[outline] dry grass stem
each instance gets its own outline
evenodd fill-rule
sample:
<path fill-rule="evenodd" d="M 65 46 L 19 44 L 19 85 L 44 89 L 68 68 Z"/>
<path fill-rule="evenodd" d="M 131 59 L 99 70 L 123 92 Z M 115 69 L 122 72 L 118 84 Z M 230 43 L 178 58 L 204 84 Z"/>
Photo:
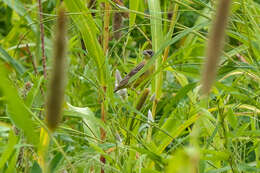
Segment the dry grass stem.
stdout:
<path fill-rule="evenodd" d="M 122 23 L 123 19 L 120 12 L 116 12 L 115 14 L 114 12 L 113 21 L 113 28 L 114 36 L 115 40 L 119 40 L 122 34 L 121 30 L 120 30 L 122 27 Z"/>
<path fill-rule="evenodd" d="M 41 43 L 42 54 L 42 58 L 43 72 L 45 79 L 47 78 L 46 62 L 45 49 L 44 33 L 43 19 L 42 4 L 41 0 L 38 0 L 39 10 L 40 25 L 40 29 Z"/>
<path fill-rule="evenodd" d="M 229 13 L 231 2 L 231 0 L 221 0 L 219 3 L 216 15 L 211 32 L 209 37 L 208 46 L 206 53 L 206 55 L 207 59 L 205 64 L 204 69 L 202 76 L 202 90 L 203 94 L 208 94 L 215 79 L 216 78 L 217 68 L 220 58 L 222 49 L 224 45 L 225 29 L 227 24 Z"/>

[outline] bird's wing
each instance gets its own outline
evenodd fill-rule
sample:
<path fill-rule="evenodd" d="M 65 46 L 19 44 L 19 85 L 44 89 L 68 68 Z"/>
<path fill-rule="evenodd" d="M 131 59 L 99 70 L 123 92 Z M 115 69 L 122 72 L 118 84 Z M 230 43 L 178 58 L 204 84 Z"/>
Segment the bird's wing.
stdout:
<path fill-rule="evenodd" d="M 127 75 L 128 76 L 132 77 L 133 76 L 137 73 L 144 67 L 145 63 L 143 62 L 141 62 L 141 63 L 137 65 L 134 69 L 130 71 Z"/>
<path fill-rule="evenodd" d="M 145 64 L 146 63 L 142 62 L 139 64 L 125 76 L 122 80 L 123 81 L 120 81 L 119 85 L 115 88 L 115 92 L 127 86 L 130 78 L 140 71 L 144 66 Z"/>

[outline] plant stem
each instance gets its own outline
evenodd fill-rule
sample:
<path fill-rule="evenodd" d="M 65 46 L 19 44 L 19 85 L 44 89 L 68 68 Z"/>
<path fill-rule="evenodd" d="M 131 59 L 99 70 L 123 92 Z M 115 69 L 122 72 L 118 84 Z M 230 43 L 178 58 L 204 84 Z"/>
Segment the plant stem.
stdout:
<path fill-rule="evenodd" d="M 35 73 L 35 75 L 38 75 L 38 70 L 37 72 L 36 64 L 34 60 L 30 50 L 28 44 L 26 44 L 26 50 L 32 63 L 33 69 Z"/>
<path fill-rule="evenodd" d="M 168 34 L 168 38 L 171 38 L 173 34 L 174 28 L 177 21 L 176 19 L 177 19 L 178 10 L 179 6 L 178 4 L 175 4 L 173 11 L 173 15 L 171 19 L 171 22 Z M 163 59 L 163 63 L 165 63 L 169 53 L 170 46 L 168 46 L 164 51 Z"/>
<path fill-rule="evenodd" d="M 44 77 L 46 80 L 47 76 L 46 63 L 45 49 L 44 36 L 43 16 L 42 9 L 41 0 L 38 0 L 39 10 L 40 25 L 40 29 L 41 43 L 42 55 L 42 59 L 43 71 Z"/>
<path fill-rule="evenodd" d="M 163 71 L 160 71 L 160 72 L 156 80 L 155 93 L 155 97 L 152 108 L 152 113 L 154 119 L 155 117 L 157 105 L 159 101 L 161 96 L 161 92 L 163 79 Z M 170 38 L 172 37 L 173 32 L 176 22 L 177 15 L 178 13 L 178 9 L 179 5 L 177 4 L 175 4 L 172 18 L 169 30 L 167 37 Z M 168 56 L 169 50 L 170 47 L 168 45 L 165 50 L 163 55 L 162 62 L 156 62 L 156 68 L 160 68 L 158 66 L 161 64 L 165 63 Z M 159 61 L 161 60 L 159 59 L 158 59 Z"/>
<path fill-rule="evenodd" d="M 232 149 L 230 148 L 228 142 L 229 144 L 229 139 L 227 134 L 228 132 L 228 126 L 226 125 L 224 111 L 220 110 L 220 120 L 223 132 L 224 138 L 224 143 L 225 149 L 229 150 L 231 152 L 230 150 Z M 231 169 L 233 173 L 238 173 L 238 169 L 236 165 L 235 160 L 232 154 L 231 154 L 229 159 L 228 161 L 230 165 Z"/>
<path fill-rule="evenodd" d="M 104 22 L 103 35 L 103 50 L 105 55 L 106 55 L 108 51 L 109 35 L 109 31 L 110 13 L 110 6 L 109 2 L 105 2 Z M 101 112 L 101 118 L 104 123 L 106 122 L 106 114 L 107 116 L 106 107 L 106 88 L 107 88 L 105 83 L 102 83 L 103 87 L 102 85 L 103 92 L 102 95 Z M 102 128 L 100 128 L 101 136 L 101 140 L 104 141 L 105 141 L 106 137 L 106 133 L 104 129 Z M 106 159 L 101 154 L 100 159 L 100 161 L 104 164 L 106 163 Z M 101 169 L 101 173 L 104 173 L 104 170 L 102 166 Z"/>
<path fill-rule="evenodd" d="M 103 37 L 103 50 L 105 54 L 105 56 L 108 50 L 109 34 L 109 30 L 110 14 L 110 6 L 109 2 L 105 2 L 105 6 L 104 19 Z"/>
<path fill-rule="evenodd" d="M 33 58 L 32 54 L 28 45 L 27 43 L 26 45 L 26 49 L 28 53 L 30 59 L 32 63 L 33 69 L 35 73 L 36 77 L 38 75 L 37 66 Z M 40 90 L 43 97 L 44 97 L 44 94 L 42 86 L 40 86 Z"/>

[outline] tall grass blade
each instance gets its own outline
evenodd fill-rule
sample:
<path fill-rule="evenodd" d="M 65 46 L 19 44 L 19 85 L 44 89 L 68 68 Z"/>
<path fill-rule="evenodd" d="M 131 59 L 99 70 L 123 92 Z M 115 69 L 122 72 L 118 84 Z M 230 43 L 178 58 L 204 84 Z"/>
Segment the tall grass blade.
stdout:
<path fill-rule="evenodd" d="M 151 32 L 152 38 L 152 45 L 154 52 L 156 52 L 157 53 L 164 39 L 163 37 L 162 22 L 162 18 L 160 5 L 160 1 L 158 0 L 148 0 L 148 3 L 150 15 Z M 155 99 L 153 103 L 152 112 L 153 117 L 155 117 L 155 115 L 157 104 L 161 96 L 162 90 L 162 85 L 163 73 L 159 72 L 159 75 L 156 75 L 153 81 L 152 82 L 152 88 L 155 94 Z M 161 54 L 160 54 L 155 62 L 155 71 L 158 71 L 161 66 L 162 62 L 162 58 Z"/>
<path fill-rule="evenodd" d="M 22 130 L 24 133 L 29 142 L 33 144 L 37 144 L 38 142 L 38 136 L 35 130 L 35 127 L 34 122 L 31 118 L 31 114 L 30 113 L 25 106 L 24 102 L 22 100 L 19 96 L 16 89 L 13 87 L 13 83 L 8 79 L 7 74 L 7 73 L 3 64 L 0 64 L 0 79 L 1 77 L 0 87 L 5 97 L 7 106 L 7 114 L 16 127 Z"/>
<path fill-rule="evenodd" d="M 102 48 L 97 39 L 98 32 L 99 32 L 93 19 L 89 10 L 85 5 L 83 1 L 77 0 L 73 1 L 69 0 L 65 0 L 66 5 L 69 12 L 72 13 L 81 13 L 78 15 L 72 15 L 71 17 L 73 21 L 79 30 L 82 36 L 88 52 L 95 62 L 98 70 L 97 69 L 98 78 L 101 84 L 101 86 L 105 86 L 106 85 L 105 78 L 106 80 L 105 74 L 106 74 L 104 70 L 105 70 L 104 66 L 105 62 L 105 58 L 104 53 L 102 50 Z"/>
<path fill-rule="evenodd" d="M 17 61 L 13 58 L 0 46 L 0 54 L 3 56 L 0 56 L 0 60 L 1 59 L 5 62 L 13 66 L 13 67 L 18 73 L 18 74 L 22 75 L 25 71 L 24 67 Z"/>
<path fill-rule="evenodd" d="M 129 3 L 129 7 L 131 11 L 130 13 L 129 20 L 129 28 L 131 28 L 135 23 L 136 17 L 136 13 L 134 13 L 134 11 L 138 11 L 139 3 L 140 0 L 130 0 Z"/>
<path fill-rule="evenodd" d="M 15 149 L 16 148 L 14 148 L 17 143 L 18 143 L 18 139 L 15 135 L 13 131 L 10 131 L 9 136 L 8 143 L 4 151 L 1 156 L 0 161 L 0 171 L 7 162 L 8 165 L 8 161 L 11 156 L 12 158 L 12 154 Z"/>

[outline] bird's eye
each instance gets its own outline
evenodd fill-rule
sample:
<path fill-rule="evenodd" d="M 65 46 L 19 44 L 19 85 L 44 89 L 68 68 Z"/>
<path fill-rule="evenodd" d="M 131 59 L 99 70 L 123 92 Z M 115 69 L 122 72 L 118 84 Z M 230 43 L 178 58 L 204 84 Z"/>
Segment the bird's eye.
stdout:
<path fill-rule="evenodd" d="M 153 56 L 154 54 L 155 53 L 151 50 L 146 50 L 142 53 L 145 55 Z"/>
<path fill-rule="evenodd" d="M 148 53 L 150 56 L 154 56 L 152 55 L 154 54 L 152 50 L 149 50 Z"/>

